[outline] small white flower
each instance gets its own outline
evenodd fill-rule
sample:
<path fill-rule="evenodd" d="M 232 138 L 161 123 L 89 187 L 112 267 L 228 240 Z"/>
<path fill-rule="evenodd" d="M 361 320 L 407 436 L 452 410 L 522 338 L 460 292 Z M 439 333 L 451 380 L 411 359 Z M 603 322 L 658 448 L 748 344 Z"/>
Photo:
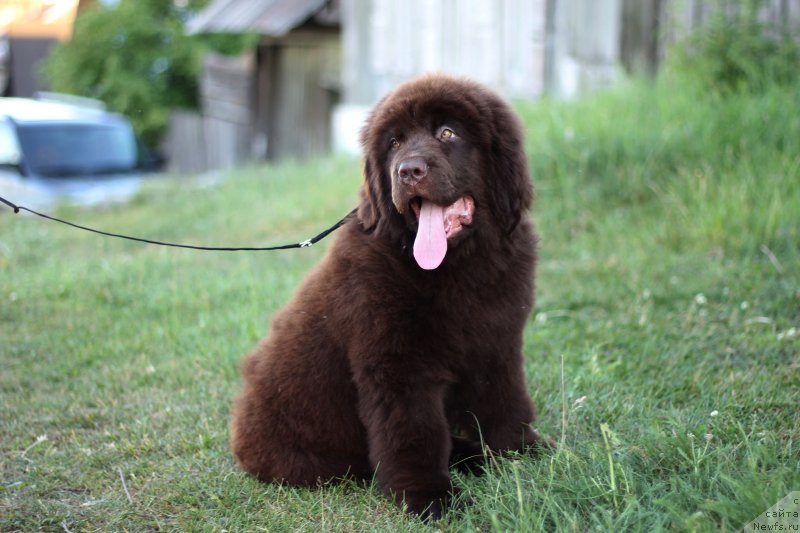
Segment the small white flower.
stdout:
<path fill-rule="evenodd" d="M 536 323 L 541 324 L 545 324 L 547 321 L 547 314 L 543 312 L 540 312 L 536 314 L 535 319 Z"/>
<path fill-rule="evenodd" d="M 703 293 L 698 293 L 694 298 L 694 302 L 698 305 L 704 305 L 707 303 L 707 299 Z"/>
<path fill-rule="evenodd" d="M 581 407 L 582 407 L 583 404 L 587 397 L 585 396 L 579 397 L 581 398 L 576 399 L 574 403 L 573 404 L 573 409 L 577 409 Z"/>
<path fill-rule="evenodd" d="M 743 311 L 748 309 L 749 307 L 749 302 L 747 301 L 742 301 L 740 305 L 740 309 Z"/>
<path fill-rule="evenodd" d="M 710 442 L 713 438 L 713 434 L 711 433 L 707 433 L 704 435 L 704 439 L 708 442 Z"/>
<path fill-rule="evenodd" d="M 715 417 L 718 416 L 719 413 L 718 410 L 713 410 L 710 414 L 711 417 Z"/>

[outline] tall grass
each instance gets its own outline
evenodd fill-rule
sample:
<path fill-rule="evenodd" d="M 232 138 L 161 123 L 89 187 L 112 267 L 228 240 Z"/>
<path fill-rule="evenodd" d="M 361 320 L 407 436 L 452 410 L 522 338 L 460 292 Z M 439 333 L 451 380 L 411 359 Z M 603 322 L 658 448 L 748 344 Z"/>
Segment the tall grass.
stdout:
<path fill-rule="evenodd" d="M 634 216 L 646 215 L 638 222 L 651 225 L 652 238 L 676 250 L 711 246 L 733 254 L 756 251 L 762 246 L 797 253 L 800 233 L 796 220 L 780 215 L 797 207 L 800 200 L 800 114 L 791 112 L 800 97 L 800 85 L 789 87 L 773 86 L 762 94 L 700 95 L 675 80 L 666 79 L 657 84 L 642 82 L 573 103 L 554 102 L 523 106 L 522 111 L 529 128 L 528 143 L 532 170 L 541 195 L 562 202 L 558 219 L 575 222 L 582 220 L 586 204 L 600 201 L 609 209 L 634 210 Z M 559 222 L 547 220 L 547 227 Z"/>

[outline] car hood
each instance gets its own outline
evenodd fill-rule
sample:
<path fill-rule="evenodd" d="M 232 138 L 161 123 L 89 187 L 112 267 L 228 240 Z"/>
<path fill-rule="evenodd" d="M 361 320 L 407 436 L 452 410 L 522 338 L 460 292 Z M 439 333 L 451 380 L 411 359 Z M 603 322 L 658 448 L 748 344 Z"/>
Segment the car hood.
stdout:
<path fill-rule="evenodd" d="M 13 172 L 0 171 L 0 194 L 15 203 L 36 209 L 49 207 L 61 202 L 66 202 L 79 205 L 95 205 L 128 201 L 139 191 L 143 179 L 142 174 L 113 174 L 100 176 L 65 178 L 46 178 L 30 176 L 21 176 Z"/>

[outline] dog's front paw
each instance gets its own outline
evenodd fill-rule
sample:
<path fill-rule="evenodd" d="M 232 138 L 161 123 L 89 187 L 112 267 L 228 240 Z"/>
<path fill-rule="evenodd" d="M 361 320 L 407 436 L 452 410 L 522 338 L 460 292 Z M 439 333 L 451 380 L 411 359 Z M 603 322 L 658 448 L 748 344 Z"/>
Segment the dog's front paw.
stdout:
<path fill-rule="evenodd" d="M 452 487 L 450 491 L 436 497 L 429 494 L 419 494 L 415 495 L 406 493 L 404 500 L 405 507 L 408 513 L 412 515 L 417 516 L 424 520 L 438 520 L 452 507 L 453 502 L 459 491 L 459 489 Z"/>
<path fill-rule="evenodd" d="M 424 520 L 437 520 L 441 519 L 446 508 L 446 504 L 440 500 L 436 500 L 428 502 L 424 502 L 406 503 L 408 513 L 419 517 Z"/>
<path fill-rule="evenodd" d="M 554 438 L 548 435 L 542 435 L 536 430 L 532 430 L 533 438 L 531 442 L 526 442 L 526 449 L 536 455 L 540 453 L 554 450 L 558 447 L 557 442 Z"/>
<path fill-rule="evenodd" d="M 482 475 L 486 461 L 486 457 L 484 451 L 480 442 L 470 440 L 460 437 L 452 437 L 452 447 L 449 460 L 449 466 L 464 474 Z"/>

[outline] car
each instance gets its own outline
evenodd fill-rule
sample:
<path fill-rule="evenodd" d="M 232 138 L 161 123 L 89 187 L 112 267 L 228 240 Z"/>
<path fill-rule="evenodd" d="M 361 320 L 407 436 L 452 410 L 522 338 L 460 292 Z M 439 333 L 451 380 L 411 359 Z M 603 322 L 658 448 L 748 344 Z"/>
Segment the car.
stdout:
<path fill-rule="evenodd" d="M 0 98 L 0 195 L 7 194 L 12 201 L 40 206 L 64 200 L 82 204 L 93 204 L 130 198 L 139 189 L 143 176 L 158 169 L 162 162 L 140 143 L 129 120 L 122 115 L 107 111 L 102 103 L 95 100 L 47 93 L 36 99 L 20 98 Z"/>

